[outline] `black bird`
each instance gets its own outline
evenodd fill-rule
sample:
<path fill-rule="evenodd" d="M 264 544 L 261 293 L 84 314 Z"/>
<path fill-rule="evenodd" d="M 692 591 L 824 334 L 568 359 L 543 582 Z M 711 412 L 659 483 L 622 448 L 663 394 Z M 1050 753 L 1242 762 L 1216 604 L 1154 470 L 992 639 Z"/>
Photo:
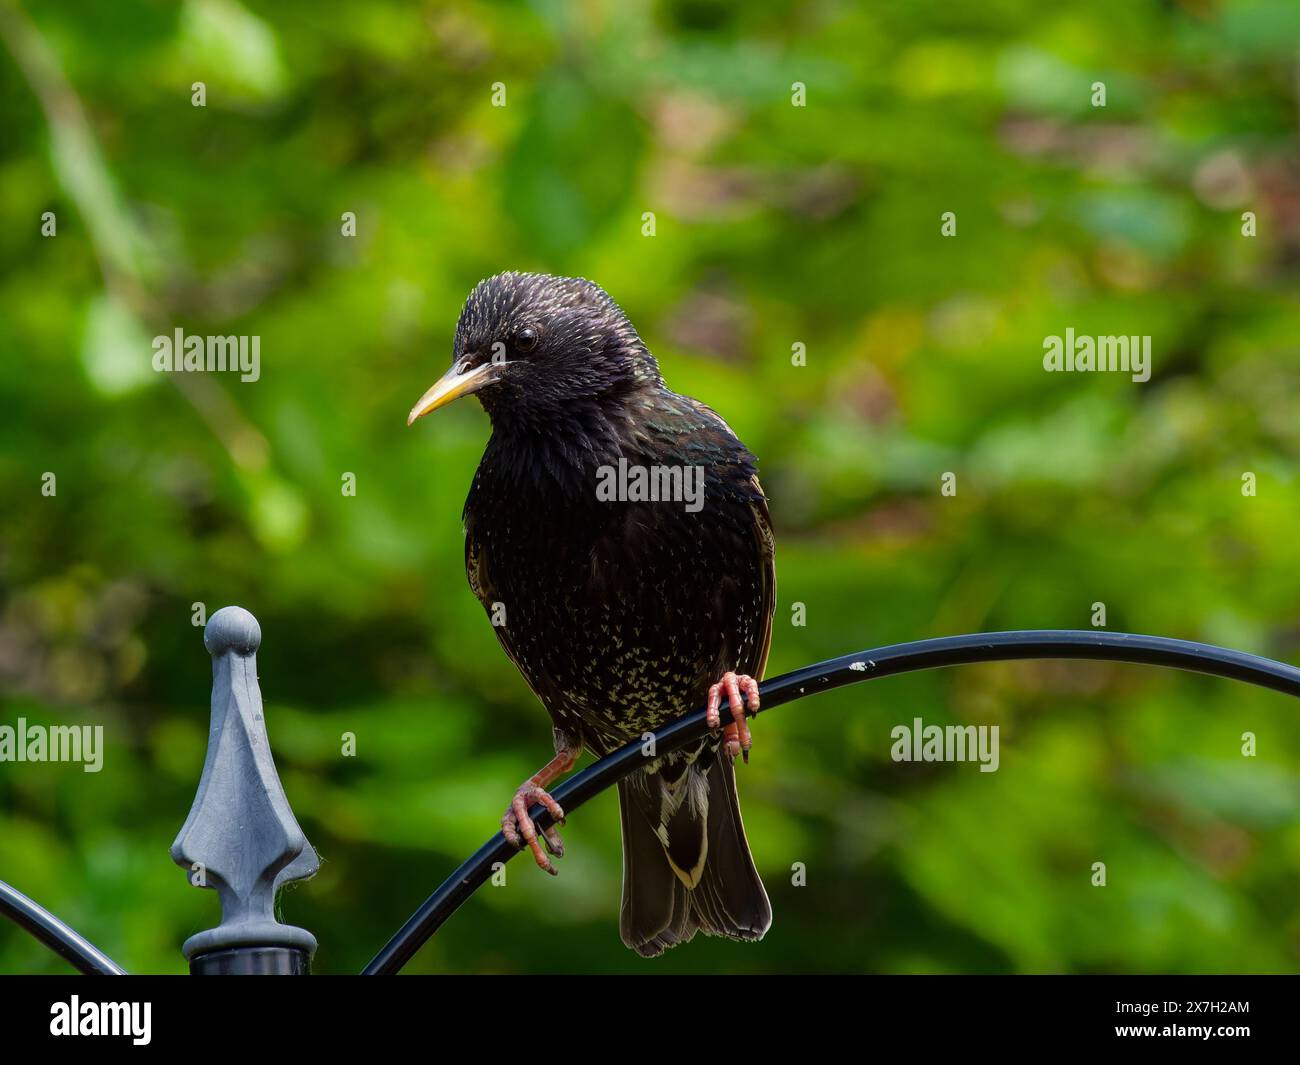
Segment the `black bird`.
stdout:
<path fill-rule="evenodd" d="M 754 713 L 769 648 L 775 597 L 774 542 L 766 500 L 755 474 L 756 460 L 713 409 L 667 388 L 656 361 L 618 305 L 600 287 L 584 279 L 509 272 L 482 281 L 472 290 L 458 321 L 451 369 L 412 408 L 407 424 L 458 397 L 475 393 L 493 427 L 464 509 L 467 576 L 503 648 L 552 718 L 556 757 L 519 788 L 502 821 L 503 833 L 550 874 L 564 847 L 553 825 L 539 837 L 527 808 L 540 802 L 560 821 L 564 814 L 545 788 L 574 765 L 585 746 L 601 756 L 706 702 L 716 731 L 698 746 L 655 759 L 619 785 L 624 861 L 621 937 L 630 948 L 651 957 L 702 932 L 742 940 L 759 940 L 771 925 L 771 907 L 747 845 L 738 803 L 733 760 L 751 744 L 742 692 Z M 732 720 L 718 733 L 724 696 Z"/>

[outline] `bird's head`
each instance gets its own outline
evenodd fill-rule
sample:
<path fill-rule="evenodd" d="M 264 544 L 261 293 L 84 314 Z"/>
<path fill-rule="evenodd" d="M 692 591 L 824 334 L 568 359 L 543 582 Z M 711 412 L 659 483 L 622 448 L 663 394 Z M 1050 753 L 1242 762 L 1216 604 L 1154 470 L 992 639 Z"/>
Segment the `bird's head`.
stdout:
<path fill-rule="evenodd" d="M 469 295 L 457 325 L 450 369 L 416 402 L 409 415 L 408 424 L 461 396 L 475 394 L 496 424 L 501 419 L 543 425 L 558 418 L 571 419 L 581 407 L 614 403 L 633 391 L 663 383 L 656 362 L 618 305 L 598 286 L 588 280 L 507 271 L 480 282 Z"/>

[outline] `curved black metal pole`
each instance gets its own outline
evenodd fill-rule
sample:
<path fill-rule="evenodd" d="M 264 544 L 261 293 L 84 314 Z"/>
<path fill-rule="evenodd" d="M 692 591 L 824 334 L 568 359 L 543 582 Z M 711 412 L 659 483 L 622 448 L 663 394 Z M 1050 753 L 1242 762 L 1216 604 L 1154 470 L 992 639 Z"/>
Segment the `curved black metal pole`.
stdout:
<path fill-rule="evenodd" d="M 763 711 L 817 693 L 871 679 L 960 664 L 1025 659 L 1079 659 L 1116 661 L 1172 667 L 1237 680 L 1300 697 L 1300 667 L 1208 644 L 1154 636 L 1083 630 L 1031 630 L 955 636 L 891 645 L 819 663 L 767 681 L 759 686 Z M 396 974 L 447 919 L 490 877 L 495 864 L 509 861 L 518 851 L 499 832 L 476 852 L 438 888 L 362 971 L 363 975 Z M 551 793 L 568 814 L 645 763 L 640 740 L 606 757 L 561 784 Z M 698 739 L 709 732 L 703 708 L 657 730 L 655 751 L 661 756 Z M 551 823 L 550 815 L 538 805 L 529 812 L 539 829 Z"/>
<path fill-rule="evenodd" d="M 33 900 L 7 883 L 0 881 L 0 913 L 8 917 L 38 940 L 69 962 L 81 972 L 88 975 L 127 975 L 126 971 L 76 932 Z"/>

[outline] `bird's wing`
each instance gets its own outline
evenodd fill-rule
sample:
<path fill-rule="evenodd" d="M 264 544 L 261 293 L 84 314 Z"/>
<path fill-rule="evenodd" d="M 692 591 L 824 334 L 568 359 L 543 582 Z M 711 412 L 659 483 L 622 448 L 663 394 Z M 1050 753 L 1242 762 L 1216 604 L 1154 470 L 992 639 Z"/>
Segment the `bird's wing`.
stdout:
<path fill-rule="evenodd" d="M 761 498 L 750 505 L 754 518 L 754 526 L 761 562 L 761 595 L 759 616 L 763 619 L 764 633 L 759 650 L 750 668 L 743 670 L 760 681 L 764 674 L 769 655 L 776 601 L 776 589 L 775 540 L 766 498 L 756 475 L 751 479 Z"/>
<path fill-rule="evenodd" d="M 471 589 L 485 609 L 490 610 L 490 604 L 495 601 L 495 597 L 490 575 L 487 570 L 485 557 L 475 534 L 475 522 L 471 511 L 467 509 L 464 515 L 465 541 L 465 565 L 467 578 Z"/>
<path fill-rule="evenodd" d="M 758 603 L 763 633 L 757 652 L 750 661 L 738 663 L 737 669 L 758 679 L 762 678 L 770 651 L 772 630 L 776 601 L 775 538 L 766 496 L 756 474 L 749 473 L 748 484 L 752 490 L 749 506 L 753 519 L 753 527 L 759 563 Z M 710 429 L 733 447 L 737 465 L 751 471 L 756 461 L 741 442 L 731 427 L 717 411 L 698 400 L 690 399 L 690 404 Z M 698 424 L 690 427 L 690 431 L 699 432 Z"/>

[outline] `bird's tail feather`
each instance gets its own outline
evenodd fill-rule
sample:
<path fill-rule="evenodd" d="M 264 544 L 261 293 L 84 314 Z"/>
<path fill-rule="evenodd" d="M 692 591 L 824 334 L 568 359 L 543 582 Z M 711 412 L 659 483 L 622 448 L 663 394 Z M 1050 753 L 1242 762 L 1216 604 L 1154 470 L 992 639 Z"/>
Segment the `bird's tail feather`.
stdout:
<path fill-rule="evenodd" d="M 690 893 L 693 913 L 704 933 L 744 940 L 760 940 L 770 926 L 772 918 L 770 903 L 754 863 L 744 830 L 737 793 L 734 768 L 730 759 L 720 755 L 708 770 L 709 798 L 707 815 L 709 848 L 703 874 L 697 886 Z"/>
<path fill-rule="evenodd" d="M 675 786 L 660 773 L 639 773 L 618 784 L 623 833 L 624 878 L 620 933 L 625 944 L 644 956 L 655 956 L 678 943 L 689 941 L 697 931 L 739 940 L 760 940 L 772 922 L 770 903 L 753 862 L 743 828 L 732 765 L 729 759 L 707 753 L 686 769 Z"/>

